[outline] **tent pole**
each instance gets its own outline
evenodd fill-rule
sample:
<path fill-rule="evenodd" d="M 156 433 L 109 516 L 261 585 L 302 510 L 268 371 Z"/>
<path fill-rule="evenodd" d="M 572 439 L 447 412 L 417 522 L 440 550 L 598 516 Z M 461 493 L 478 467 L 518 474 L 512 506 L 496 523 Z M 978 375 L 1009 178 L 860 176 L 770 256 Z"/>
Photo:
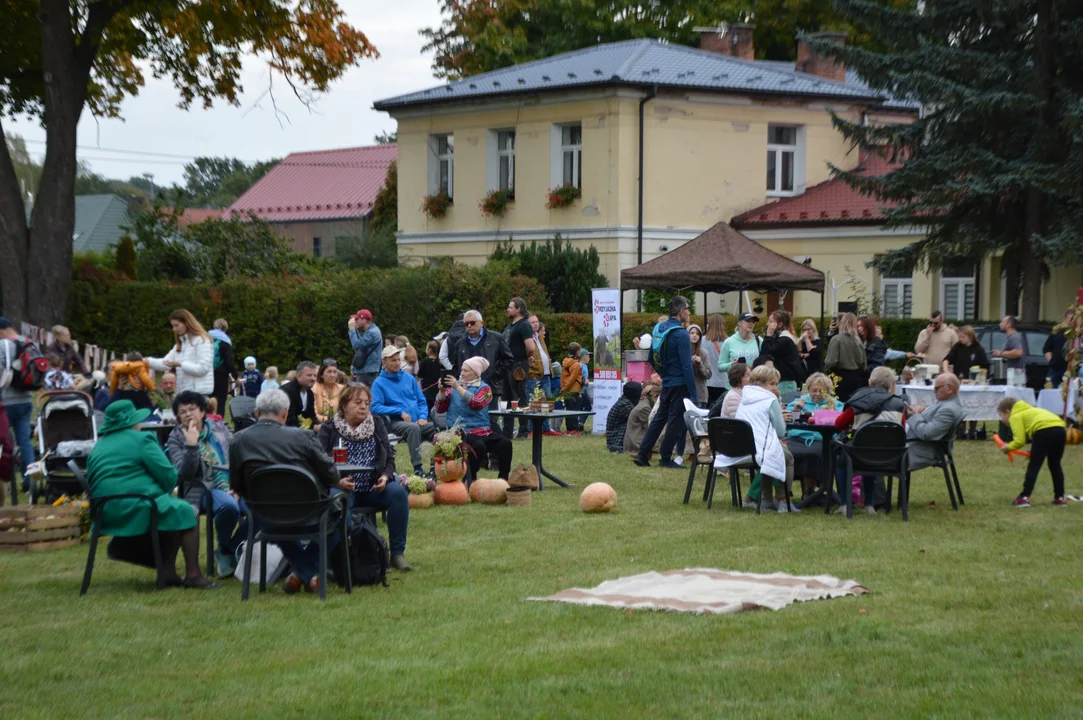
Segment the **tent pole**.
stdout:
<path fill-rule="evenodd" d="M 706 332 L 707 324 L 707 292 L 704 290 L 702 294 L 703 298 L 703 326 L 704 332 Z"/>
<path fill-rule="evenodd" d="M 825 329 L 824 325 L 825 321 L 825 294 L 823 289 L 820 294 L 821 295 L 820 308 L 820 335 L 823 335 L 825 333 Z"/>

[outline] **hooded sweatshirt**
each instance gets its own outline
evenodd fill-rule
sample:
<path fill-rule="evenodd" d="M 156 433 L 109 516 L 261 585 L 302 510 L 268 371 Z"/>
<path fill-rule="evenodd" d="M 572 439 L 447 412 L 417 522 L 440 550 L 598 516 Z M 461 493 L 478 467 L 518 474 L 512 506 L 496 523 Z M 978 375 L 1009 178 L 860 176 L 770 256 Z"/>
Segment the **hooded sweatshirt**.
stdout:
<path fill-rule="evenodd" d="M 428 419 L 427 402 L 415 377 L 402 371 L 391 373 L 383 370 L 372 385 L 372 393 L 371 412 L 376 415 L 389 416 L 396 421 L 402 420 L 402 412 L 409 413 L 411 423 L 421 419 Z"/>
<path fill-rule="evenodd" d="M 905 408 L 905 403 L 901 398 L 880 387 L 865 387 L 857 390 L 850 398 L 843 413 L 836 421 L 836 427 L 843 430 L 852 424 L 855 430 L 867 423 L 875 420 L 895 422 L 903 425 L 903 412 Z"/>
<path fill-rule="evenodd" d="M 771 392 L 757 385 L 749 385 L 742 387 L 741 403 L 737 410 L 736 419 L 748 422 L 751 426 L 755 444 L 755 458 L 763 474 L 777 480 L 786 480 L 786 462 L 780 438 L 784 436 L 786 431 L 777 397 Z"/>

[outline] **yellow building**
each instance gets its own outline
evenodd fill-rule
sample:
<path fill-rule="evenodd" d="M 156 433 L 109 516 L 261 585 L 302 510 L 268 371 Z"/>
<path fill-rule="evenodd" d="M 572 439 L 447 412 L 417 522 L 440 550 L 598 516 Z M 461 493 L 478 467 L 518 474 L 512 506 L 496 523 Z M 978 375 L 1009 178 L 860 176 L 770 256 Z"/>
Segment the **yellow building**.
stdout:
<path fill-rule="evenodd" d="M 830 179 L 829 165 L 855 169 L 862 158 L 832 127 L 829 110 L 854 121 L 878 123 L 910 122 L 917 107 L 880 96 L 839 66 L 799 46 L 799 64 L 753 60 L 750 25 L 702 31 L 701 50 L 646 39 L 607 44 L 500 70 L 375 103 L 398 121 L 399 255 L 405 263 L 446 256 L 471 264 L 483 264 L 499 243 L 543 241 L 558 234 L 580 247 L 597 247 L 603 272 L 616 287 L 620 272 L 687 242 L 717 222 L 747 215 L 769 203 L 799 196 Z M 937 307 L 959 307 L 961 314 L 995 316 L 1000 290 L 971 271 L 971 280 L 914 276 L 906 291 L 900 278 L 879 278 L 864 266 L 875 255 L 919 239 L 921 231 L 885 231 L 872 223 L 847 227 L 770 227 L 746 232 L 779 254 L 810 261 L 837 285 L 851 277 L 860 278 L 868 295 L 909 292 L 892 313 L 922 315 Z M 484 215 L 479 205 L 492 191 L 507 191 L 515 196 L 501 215 Z M 801 315 L 819 315 L 820 297 L 802 292 L 785 301 Z M 445 192 L 453 201 L 442 217 L 431 217 L 421 210 L 426 198 Z M 565 207 L 548 207 L 550 190 L 571 185 L 580 196 Z M 736 309 L 736 297 L 710 297 L 708 309 Z M 838 301 L 848 301 L 858 282 L 851 280 L 838 291 Z M 1000 277 L 994 260 L 985 277 Z M 634 293 L 626 293 L 625 308 L 634 308 Z M 1079 277 L 1050 283 L 1067 287 Z"/>

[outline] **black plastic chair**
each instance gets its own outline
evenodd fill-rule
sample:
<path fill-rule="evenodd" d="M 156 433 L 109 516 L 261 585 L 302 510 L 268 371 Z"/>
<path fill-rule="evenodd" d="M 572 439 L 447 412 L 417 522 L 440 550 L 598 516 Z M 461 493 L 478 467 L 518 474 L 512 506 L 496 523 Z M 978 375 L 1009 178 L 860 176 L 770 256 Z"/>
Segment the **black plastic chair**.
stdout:
<path fill-rule="evenodd" d="M 942 469 L 949 496 L 954 510 L 958 510 L 960 505 L 965 504 L 953 456 L 953 440 L 959 428 L 963 426 L 966 421 L 962 420 L 954 427 L 940 441 L 924 441 L 913 439 L 908 439 L 908 445 L 921 444 L 933 448 L 937 453 L 938 457 L 935 463 L 922 467 L 933 467 Z M 907 487 L 909 491 L 909 482 Z"/>
<path fill-rule="evenodd" d="M 133 494 L 121 494 L 105 496 L 94 496 L 83 472 L 74 459 L 68 462 L 69 469 L 78 480 L 88 498 L 92 527 L 89 550 L 80 595 L 85 595 L 90 586 L 100 532 L 103 509 L 108 502 L 121 499 L 133 499 L 147 502 L 150 510 L 150 525 L 149 529 L 156 566 L 156 586 L 158 590 L 164 589 L 163 563 L 158 532 L 158 510 L 155 498 L 147 495 Z"/>
<path fill-rule="evenodd" d="M 713 457 L 722 455 L 740 461 L 728 467 L 732 506 L 741 508 L 741 494 L 740 471 L 747 468 L 753 478 L 760 468 L 755 458 L 755 443 L 751 426 L 746 421 L 719 417 L 708 419 L 708 437 Z M 708 476 L 708 509 L 711 509 L 718 470 L 713 461 Z M 757 508 L 757 515 L 761 510 L 763 492 Z"/>
<path fill-rule="evenodd" d="M 240 432 L 240 431 L 255 424 L 256 420 L 254 414 L 256 403 L 256 399 L 251 397 L 243 396 L 237 396 L 229 400 L 229 404 L 230 415 L 233 425 L 233 433 Z M 226 410 L 222 408 L 223 415 Z"/>
<path fill-rule="evenodd" d="M 347 494 L 328 496 L 312 475 L 305 469 L 289 465 L 270 465 L 251 472 L 246 479 L 247 493 L 244 498 L 249 511 L 248 538 L 246 548 L 252 548 L 255 540 L 262 541 L 259 592 L 266 591 L 266 541 L 296 542 L 305 540 L 319 543 L 319 558 L 320 600 L 326 600 L 328 558 L 327 538 L 336 530 L 329 525 L 333 519 L 342 535 L 341 541 L 345 543 L 348 532 Z M 242 588 L 242 600 L 248 600 L 251 575 L 252 552 L 245 552 Z M 347 561 L 344 586 L 348 594 L 353 590 Z"/>
<path fill-rule="evenodd" d="M 849 489 L 856 473 L 888 477 L 888 499 L 890 512 L 891 477 L 899 477 L 899 499 L 904 521 L 908 520 L 908 491 L 907 442 L 905 430 L 901 424 L 887 421 L 874 421 L 860 427 L 849 442 L 836 441 L 845 462 L 846 478 L 842 488 L 848 519 L 852 519 L 853 503 L 852 493 Z"/>
<path fill-rule="evenodd" d="M 693 410 L 687 410 L 684 415 L 684 420 L 693 444 L 693 452 L 683 504 L 688 504 L 697 471 L 703 464 L 699 459 L 699 450 L 702 440 L 708 439 L 707 426 L 707 417 Z M 708 500 L 709 482 L 704 485 L 704 501 Z M 708 466 L 708 478 L 710 469 Z"/>

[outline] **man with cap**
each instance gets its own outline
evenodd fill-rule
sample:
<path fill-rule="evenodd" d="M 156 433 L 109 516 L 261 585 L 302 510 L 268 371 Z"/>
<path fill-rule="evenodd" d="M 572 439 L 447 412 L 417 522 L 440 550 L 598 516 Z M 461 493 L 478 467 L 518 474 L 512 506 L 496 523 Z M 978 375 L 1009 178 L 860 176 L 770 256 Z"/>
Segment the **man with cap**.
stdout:
<path fill-rule="evenodd" d="M 633 461 L 637 466 L 649 467 L 649 457 L 664 427 L 666 431 L 659 450 L 659 468 L 680 469 L 680 464 L 673 461 L 672 455 L 675 447 L 679 458 L 683 454 L 686 426 L 684 419 L 684 399 L 695 399 L 697 395 L 691 357 L 691 341 L 687 330 L 682 326 L 689 320 L 690 306 L 688 299 L 678 295 L 669 300 L 669 318 L 655 327 L 652 333 L 652 347 L 648 357 L 651 365 L 657 369 L 662 381 L 659 409 L 646 431 L 638 452 Z M 654 338 L 660 338 L 660 346 L 657 353 L 654 348 Z"/>
<path fill-rule="evenodd" d="M 385 418 L 388 429 L 402 439 L 408 446 L 414 473 L 424 474 L 420 448 L 423 441 L 431 440 L 438 430 L 434 423 L 428 422 L 428 405 L 415 377 L 401 370 L 402 358 L 400 348 L 391 346 L 382 350 L 383 370 L 372 384 L 371 413 Z"/>
<path fill-rule="evenodd" d="M 761 339 L 753 334 L 753 330 L 758 319 L 756 315 L 746 312 L 738 317 L 736 328 L 737 332 L 727 338 L 721 345 L 717 367 L 723 378 L 724 385 L 729 388 L 728 373 L 729 369 L 735 363 L 740 362 L 752 367 L 760 353 L 761 345 Z"/>
<path fill-rule="evenodd" d="M 368 309 L 361 309 L 348 320 L 349 335 L 352 347 L 355 351 L 351 365 L 351 369 L 354 379 L 371 387 L 380 371 L 381 360 L 380 350 L 383 346 L 383 337 L 380 329 L 373 321 L 373 314 Z"/>
<path fill-rule="evenodd" d="M 8 379 L 9 371 L 13 372 L 13 363 L 18 360 L 17 343 L 26 339 L 19 336 L 14 329 L 12 321 L 5 317 L 0 316 L 0 402 L 4 407 L 8 422 L 14 434 L 16 444 L 20 450 L 19 465 L 24 491 L 29 487 L 26 472 L 27 466 L 35 461 L 35 452 L 31 436 L 31 415 L 34 392 L 11 387 Z"/>

